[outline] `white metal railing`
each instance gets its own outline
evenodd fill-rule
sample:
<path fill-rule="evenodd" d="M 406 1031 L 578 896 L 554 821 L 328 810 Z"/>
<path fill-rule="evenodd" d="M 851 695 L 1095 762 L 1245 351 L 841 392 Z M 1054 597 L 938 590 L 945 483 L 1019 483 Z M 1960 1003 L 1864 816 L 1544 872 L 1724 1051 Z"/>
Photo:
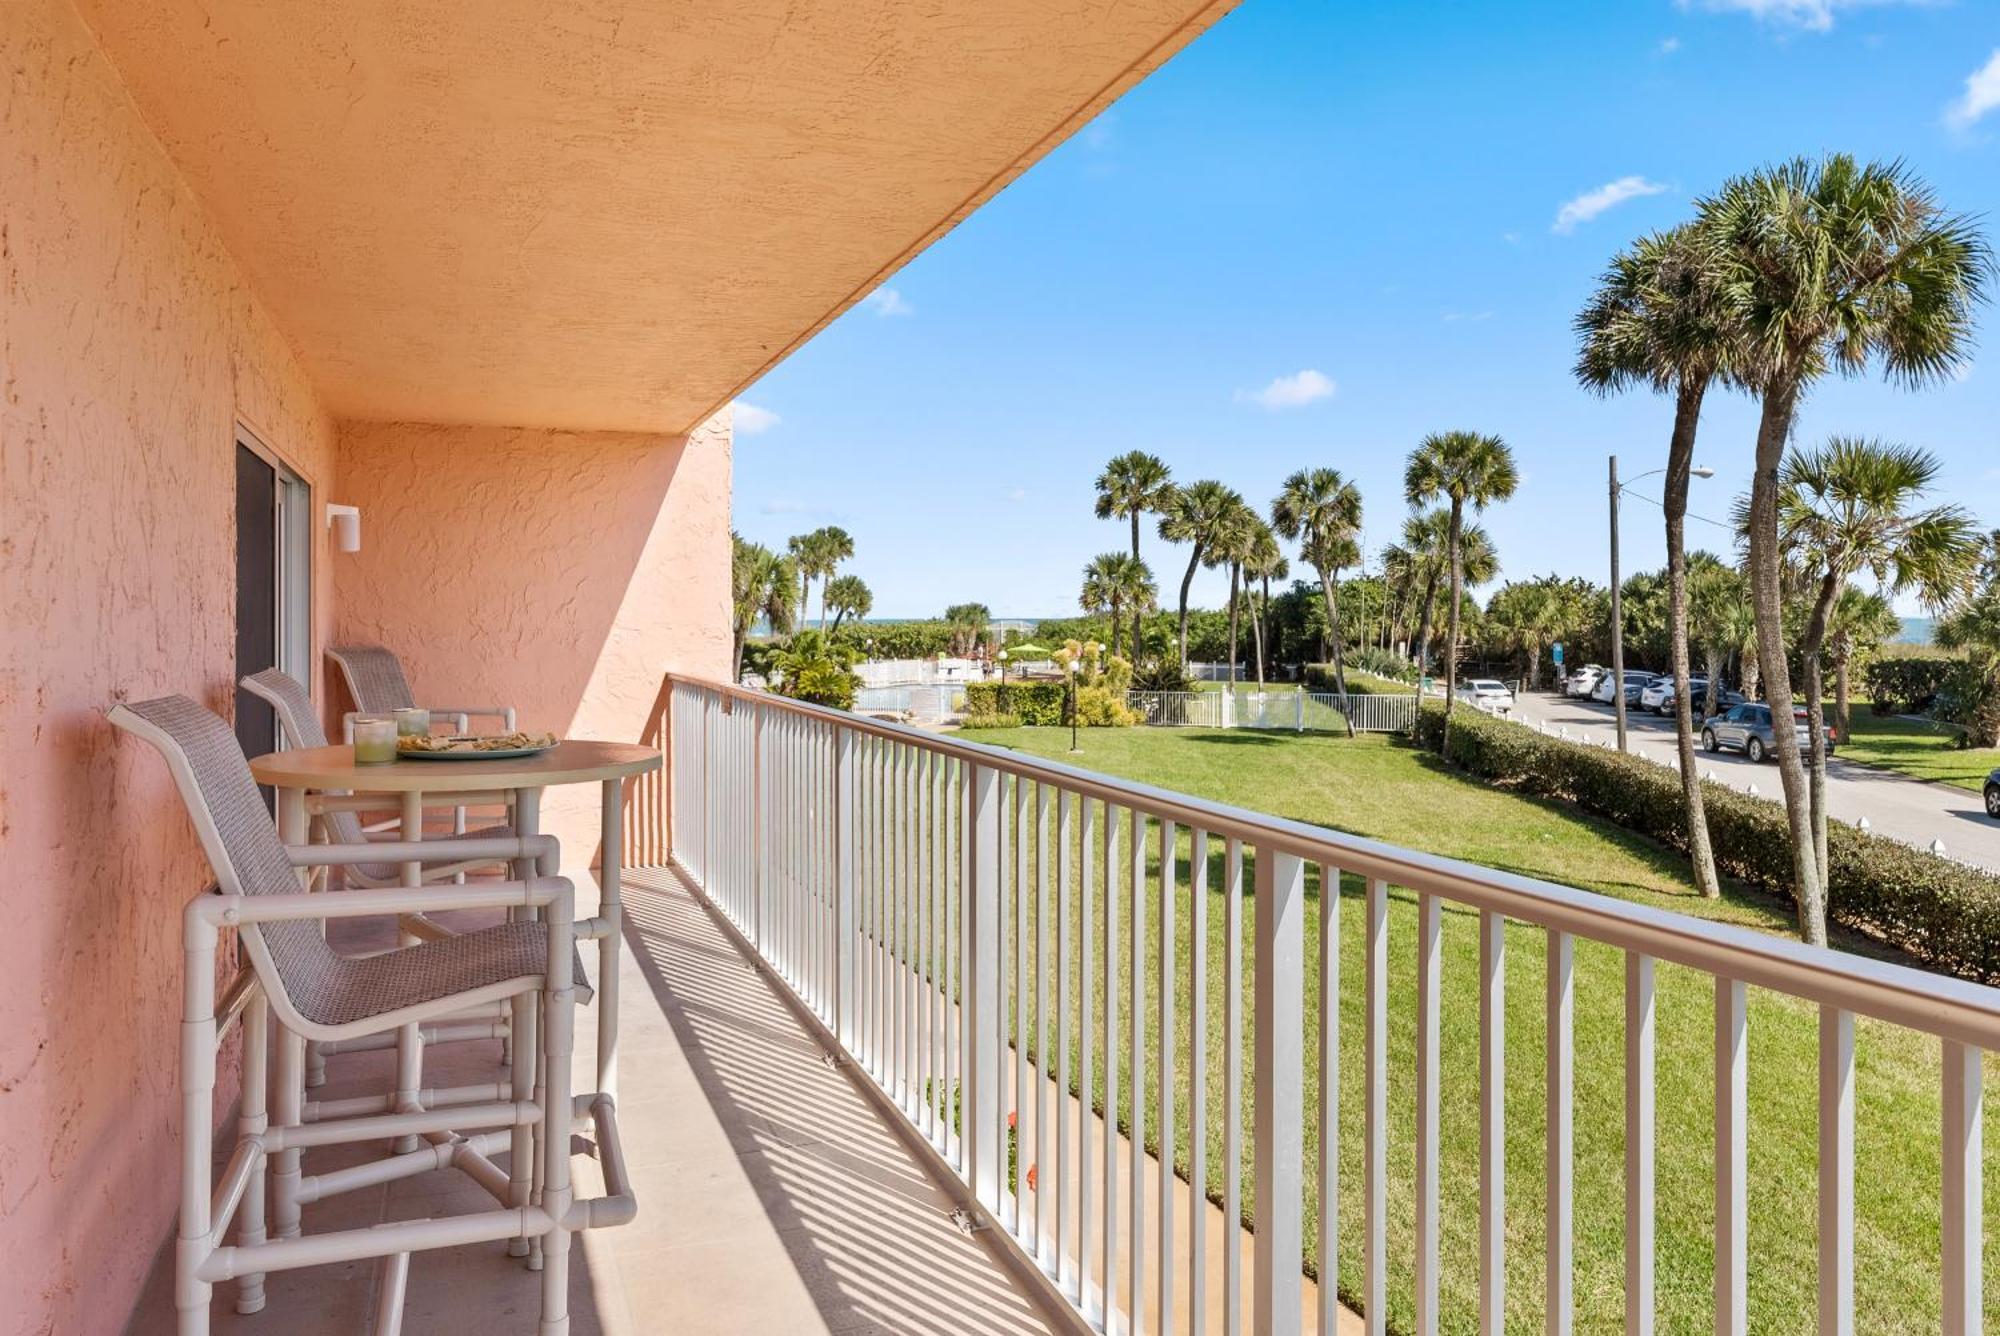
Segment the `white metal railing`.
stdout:
<path fill-rule="evenodd" d="M 1414 728 L 1418 698 L 1414 691 L 1407 694 L 1328 693 L 1296 691 L 1264 692 L 1166 692 L 1128 691 L 1128 703 L 1140 713 L 1148 726 L 1239 728 L 1303 731 L 1310 729 L 1367 732 L 1409 732 Z"/>
<path fill-rule="evenodd" d="M 1506 982 L 1509 926 L 1542 938 L 1545 1158 L 1543 1296 L 1549 1332 L 1572 1325 L 1576 943 L 1623 953 L 1625 1331 L 1651 1333 L 1655 1314 L 1655 1035 L 1658 962 L 1703 975 L 1714 998 L 1713 1308 L 1668 1323 L 1747 1330 L 1749 989 L 1769 990 L 1818 1008 L 1818 1289 L 1821 1333 L 1854 1331 L 1855 1017 L 1869 1017 L 1934 1038 L 1942 1052 L 1941 1310 L 1949 1336 L 1979 1331 L 1982 1318 L 1981 1051 L 2000 1047 L 2000 991 L 1105 777 L 1013 753 L 712 683 L 672 678 L 664 695 L 671 855 L 976 1197 L 1022 1262 L 1099 1329 L 1170 1332 L 1177 1310 L 1198 1330 L 1334 1333 L 1338 1316 L 1334 1284 L 1302 1318 L 1306 1266 L 1330 1280 L 1340 1240 L 1360 1237 L 1360 1266 L 1347 1277 L 1374 1334 L 1385 1330 L 1390 1288 L 1389 1138 L 1392 953 L 1414 952 L 1414 991 L 1414 1090 L 1414 1331 L 1430 1336 L 1440 1324 L 1440 1251 L 1440 1025 L 1446 908 L 1477 915 L 1477 1305 L 1482 1333 L 1506 1326 Z M 1359 1130 L 1338 1116 L 1343 1064 L 1338 1004 L 1357 990 L 1363 1015 Z M 1339 897 L 1311 891 L 1358 879 L 1363 976 L 1342 986 Z M 1340 1215 L 1340 1144 L 1362 1136 L 1360 1218 Z M 1414 942 L 1391 943 L 1392 888 L 1415 899 Z M 1176 1151 L 1179 1118 L 1198 1149 L 1221 1122 L 1222 1155 Z M 1117 1130 L 1167 1150 L 1156 1158 L 1120 1159 Z M 1211 888 L 1220 888 L 1222 960 L 1209 958 Z M 1184 1172 L 1196 1210 L 1176 1213 L 1175 1174 Z M 1245 1026 L 1256 1072 L 1245 1127 Z M 1243 1233 L 1246 1158 L 1254 1233 Z M 1212 1168 L 1225 1211 L 1209 1221 Z M 1216 1005 L 1226 1040 L 1210 1052 Z M 1112 1117 L 1096 1132 L 1090 1103 Z"/>

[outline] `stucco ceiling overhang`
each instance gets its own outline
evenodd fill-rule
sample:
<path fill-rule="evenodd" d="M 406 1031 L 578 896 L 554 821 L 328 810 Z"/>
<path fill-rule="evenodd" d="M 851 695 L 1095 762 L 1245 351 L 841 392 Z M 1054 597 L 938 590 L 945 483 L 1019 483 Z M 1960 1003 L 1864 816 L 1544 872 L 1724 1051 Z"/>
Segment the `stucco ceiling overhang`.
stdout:
<path fill-rule="evenodd" d="M 1236 0 L 199 0 L 77 0 L 150 124 L 191 185 L 334 413 L 345 418 L 672 431 L 698 423 L 1225 13 Z"/>

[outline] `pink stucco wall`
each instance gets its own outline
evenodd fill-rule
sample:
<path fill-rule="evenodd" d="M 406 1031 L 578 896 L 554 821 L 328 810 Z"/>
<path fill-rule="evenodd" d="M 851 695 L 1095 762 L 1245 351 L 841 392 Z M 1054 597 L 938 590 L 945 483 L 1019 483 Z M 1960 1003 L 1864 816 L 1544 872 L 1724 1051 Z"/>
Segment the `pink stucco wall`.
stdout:
<path fill-rule="evenodd" d="M 335 641 L 375 641 L 398 651 L 420 701 L 514 705 L 523 729 L 607 740 L 639 741 L 666 669 L 720 678 L 728 666 L 730 425 L 726 413 L 686 437 L 401 424 L 343 424 L 337 449 L 341 497 L 363 509 L 363 551 L 333 556 Z M 596 791 L 574 786 L 546 794 L 544 829 L 559 836 L 570 856 L 589 854 L 599 829 Z M 329 693 L 333 708 L 347 708 L 337 689 Z"/>
<path fill-rule="evenodd" d="M 118 698 L 183 691 L 227 711 L 233 675 L 233 434 L 240 419 L 322 488 L 333 482 L 334 432 L 299 367 L 174 168 L 132 111 L 121 83 L 65 0 L 8 0 L 0 35 L 0 459 L 0 826 L 7 920 L 0 953 L 0 1332 L 102 1333 L 122 1326 L 147 1265 L 169 1231 L 174 1195 L 179 909 L 210 877 L 159 759 L 103 722 L 101 712 Z"/>

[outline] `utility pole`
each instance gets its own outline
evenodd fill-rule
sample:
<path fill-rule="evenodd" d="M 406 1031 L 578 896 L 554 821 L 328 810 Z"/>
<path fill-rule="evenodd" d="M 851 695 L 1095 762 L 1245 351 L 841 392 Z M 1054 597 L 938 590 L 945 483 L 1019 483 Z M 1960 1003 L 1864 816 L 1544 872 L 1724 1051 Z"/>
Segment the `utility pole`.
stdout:
<path fill-rule="evenodd" d="M 1622 752 L 1627 751 L 1627 716 L 1622 639 L 1622 606 L 1620 584 L 1619 534 L 1620 485 L 1618 477 L 1618 461 L 1615 454 L 1609 457 L 1609 498 L 1611 669 L 1616 726 L 1617 747 Z"/>

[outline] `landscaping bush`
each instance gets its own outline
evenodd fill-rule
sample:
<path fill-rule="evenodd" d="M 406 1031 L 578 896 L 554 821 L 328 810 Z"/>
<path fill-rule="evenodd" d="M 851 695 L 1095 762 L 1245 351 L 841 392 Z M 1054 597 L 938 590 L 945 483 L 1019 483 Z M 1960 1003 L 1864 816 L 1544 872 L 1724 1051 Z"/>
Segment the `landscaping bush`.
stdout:
<path fill-rule="evenodd" d="M 2000 878 L 1884 837 L 1876 837 L 1835 821 L 1829 825 L 1829 919 L 1885 942 L 1943 972 L 1986 984 L 2000 983 Z M 1672 770 L 1624 753 L 1554 738 L 1469 710 L 1454 711 L 1446 760 L 1468 772 L 1533 796 L 1562 800 L 1685 853 L 1687 846 L 1686 814 L 1679 776 Z M 1712 851 L 1722 872 L 1789 899 L 1792 886 L 1789 832 L 1781 805 L 1716 784 L 1703 784 Z M 1435 752 L 1443 735 L 1443 706 L 1428 703 L 1418 712 L 1417 741 Z"/>
<path fill-rule="evenodd" d="M 1348 693 L 1358 695 L 1409 695 L 1415 691 L 1415 682 L 1396 680 L 1350 665 L 1344 673 Z M 1303 671 L 1303 684 L 1305 689 L 1312 692 L 1333 693 L 1338 690 L 1331 664 L 1306 664 Z"/>
<path fill-rule="evenodd" d="M 1022 721 L 1020 715 L 1008 713 L 983 713 L 979 714 L 967 714 L 962 721 L 962 727 L 966 729 L 1009 729 L 1021 727 Z"/>
<path fill-rule="evenodd" d="M 1879 657 L 1867 665 L 1864 678 L 1875 715 L 1929 711 L 1941 692 L 1963 691 L 1970 670 L 1964 660 L 1928 656 Z"/>
<path fill-rule="evenodd" d="M 1377 647 L 1370 647 L 1348 654 L 1344 660 L 1349 670 L 1350 678 L 1357 671 L 1379 678 L 1414 686 L 1418 678 L 1417 668 L 1410 660 L 1397 653 Z"/>
<path fill-rule="evenodd" d="M 983 682 L 966 684 L 964 695 L 966 713 L 970 716 L 1009 714 L 1017 716 L 1020 726 L 1053 726 L 1065 723 L 1064 704 L 1067 694 L 1067 683 L 1052 681 L 1031 681 L 1027 682 Z"/>

